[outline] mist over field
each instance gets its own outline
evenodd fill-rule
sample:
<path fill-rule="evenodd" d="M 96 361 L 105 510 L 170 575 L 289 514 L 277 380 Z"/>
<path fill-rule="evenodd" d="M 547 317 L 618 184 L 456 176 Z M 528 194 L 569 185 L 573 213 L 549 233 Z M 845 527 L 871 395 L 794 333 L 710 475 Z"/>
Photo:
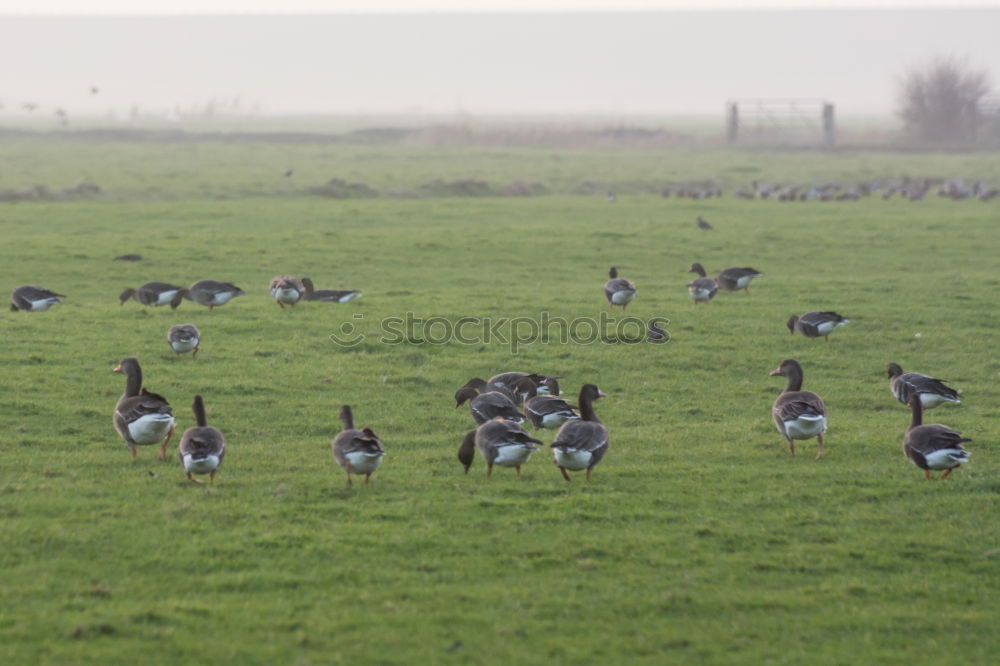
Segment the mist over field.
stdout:
<path fill-rule="evenodd" d="M 936 53 L 955 54 L 992 73 L 1000 72 L 1000 40 L 995 39 L 1000 10 L 789 11 L 535 14 L 456 14 L 172 17 L 0 17 L 0 56 L 6 65 L 0 97 L 0 121 L 33 113 L 50 117 L 57 107 L 71 116 L 100 116 L 123 121 L 136 112 L 180 115 L 209 107 L 236 114 L 599 114 L 617 116 L 641 114 L 712 114 L 720 116 L 726 99 L 768 97 L 822 98 L 836 103 L 839 114 L 889 115 L 894 111 L 894 85 L 904 69 Z"/>

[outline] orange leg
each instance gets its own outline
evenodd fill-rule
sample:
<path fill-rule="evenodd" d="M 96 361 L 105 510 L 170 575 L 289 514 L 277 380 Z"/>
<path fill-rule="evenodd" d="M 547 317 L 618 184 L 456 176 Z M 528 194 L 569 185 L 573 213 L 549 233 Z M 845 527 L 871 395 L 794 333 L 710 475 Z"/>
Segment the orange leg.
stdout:
<path fill-rule="evenodd" d="M 284 309 L 284 304 L 280 301 L 276 301 L 276 304 L 282 309 Z"/>
<path fill-rule="evenodd" d="M 749 287 L 745 287 L 744 290 L 746 294 L 749 294 L 750 292 Z"/>
<path fill-rule="evenodd" d="M 491 475 L 492 471 L 492 463 L 488 463 L 486 475 L 488 479 Z"/>
<path fill-rule="evenodd" d="M 949 468 L 940 476 L 941 480 L 946 478 L 950 475 L 953 470 L 960 466 L 961 465 L 957 465 L 953 468 Z"/>
<path fill-rule="evenodd" d="M 929 481 L 933 480 L 932 479 L 930 472 L 930 471 L 925 469 L 924 471 L 925 479 Z"/>
<path fill-rule="evenodd" d="M 212 304 L 211 304 L 208 306 L 210 311 L 213 309 L 214 309 L 214 305 Z"/>
<path fill-rule="evenodd" d="M 199 350 L 200 350 L 200 346 L 196 346 L 196 347 L 193 351 L 192 359 L 196 358 L 196 356 Z"/>
<path fill-rule="evenodd" d="M 821 459 L 824 455 L 824 450 L 823 435 L 819 433 L 818 438 L 818 453 L 816 459 Z"/>
<path fill-rule="evenodd" d="M 365 477 L 364 485 L 369 485 L 370 478 L 371 474 L 369 473 L 370 474 L 366 474 Z"/>
<path fill-rule="evenodd" d="M 166 451 L 173 434 L 174 434 L 175 426 L 171 426 L 171 428 L 164 442 L 161 447 L 160 453 L 158 457 L 160 461 L 166 461 Z"/>
<path fill-rule="evenodd" d="M 351 465 L 349 461 L 346 461 L 344 467 L 347 474 L 347 485 L 352 487 L 351 469 Z"/>
<path fill-rule="evenodd" d="M 214 484 L 214 480 L 217 472 L 217 470 L 212 470 L 210 473 L 210 483 Z"/>
<path fill-rule="evenodd" d="M 567 472 L 565 468 L 561 466 L 559 466 L 562 475 L 566 482 L 571 482 L 571 479 Z"/>
<path fill-rule="evenodd" d="M 795 455 L 795 449 L 794 440 L 790 438 L 788 438 L 789 445 L 790 449 L 790 455 L 794 457 Z"/>
<path fill-rule="evenodd" d="M 521 467 L 522 466 L 519 465 L 515 466 L 516 474 L 516 478 L 520 480 L 521 474 Z"/>
<path fill-rule="evenodd" d="M 136 459 L 137 455 L 137 450 L 135 446 L 130 446 L 129 448 L 131 455 L 133 459 Z"/>
<path fill-rule="evenodd" d="M 586 470 L 585 479 L 588 483 L 589 482 L 591 477 L 592 469 L 593 468 L 589 468 Z"/>
<path fill-rule="evenodd" d="M 194 483 L 198 484 L 202 484 L 203 482 L 194 477 L 193 473 L 192 472 L 188 472 L 187 474 L 187 478 Z"/>

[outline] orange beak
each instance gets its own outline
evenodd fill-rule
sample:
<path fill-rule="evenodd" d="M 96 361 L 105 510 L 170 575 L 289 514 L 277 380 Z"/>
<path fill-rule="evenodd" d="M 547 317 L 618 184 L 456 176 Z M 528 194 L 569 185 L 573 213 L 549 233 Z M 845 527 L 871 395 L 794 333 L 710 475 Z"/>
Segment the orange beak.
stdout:
<path fill-rule="evenodd" d="M 776 376 L 781 375 L 780 367 L 769 373 L 769 376 Z"/>
<path fill-rule="evenodd" d="M 122 369 L 120 364 L 114 368 L 113 371 L 113 372 L 120 373 L 122 372 Z"/>

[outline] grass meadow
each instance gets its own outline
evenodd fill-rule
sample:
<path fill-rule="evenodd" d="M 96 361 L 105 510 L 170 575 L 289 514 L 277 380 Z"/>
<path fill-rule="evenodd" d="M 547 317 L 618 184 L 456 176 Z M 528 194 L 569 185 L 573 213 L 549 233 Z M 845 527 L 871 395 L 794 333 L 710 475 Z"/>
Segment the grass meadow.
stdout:
<path fill-rule="evenodd" d="M 324 161 L 312 147 L 193 146 L 120 145 L 90 152 L 94 173 L 84 173 L 80 146 L 19 138 L 0 151 L 14 168 L 0 186 L 62 185 L 90 176 L 106 190 L 99 201 L 0 205 L 0 273 L 5 290 L 30 282 L 67 294 L 64 305 L 42 313 L 3 312 L 0 387 L 0 661 L 7 664 L 664 664 L 989 664 L 1000 654 L 1000 505 L 1000 365 L 996 345 L 1000 204 L 938 200 L 790 204 L 727 198 L 696 202 L 645 195 L 512 198 L 327 200 L 253 186 L 290 166 Z M 599 153 L 500 151 L 469 154 L 376 150 L 366 168 L 362 147 L 348 149 L 359 170 L 338 174 L 378 185 L 482 174 L 489 180 L 676 180 L 728 173 L 745 180 L 847 174 L 976 175 L 984 156 L 880 155 L 815 156 L 716 152 L 698 157 L 693 173 L 686 154 L 616 152 L 604 173 Z M 589 482 L 565 483 L 543 450 L 530 459 L 520 480 L 499 467 L 488 480 L 480 457 L 466 477 L 454 455 L 471 418 L 451 397 L 467 379 L 515 369 L 560 375 L 567 394 L 592 381 L 609 395 L 596 408 L 611 433 L 611 449 Z M 669 318 L 668 344 L 627 344 L 610 323 L 598 341 L 526 342 L 515 351 L 501 341 L 433 344 L 417 331 L 401 344 L 386 344 L 380 321 L 406 315 L 455 322 L 464 317 L 594 318 L 607 310 L 601 287 L 612 264 L 639 286 L 627 316 Z M 140 358 L 148 387 L 171 400 L 180 431 L 193 424 L 192 395 L 204 395 L 210 422 L 226 434 L 228 454 L 214 487 L 190 484 L 171 450 L 165 464 L 146 446 L 133 462 L 110 420 L 125 380 L 110 370 L 126 355 Z M 926 482 L 899 449 L 910 412 L 891 397 L 884 369 L 887 362 L 950 380 L 964 400 L 928 414 L 972 438 L 972 460 L 944 481 Z M 826 459 L 815 461 L 815 440 L 801 443 L 794 459 L 770 420 L 770 407 L 785 381 L 767 374 L 786 358 L 797 358 L 830 411 Z M 370 485 L 348 488 L 329 451 L 344 402 L 386 442 L 387 457 Z M 116 301 L 120 290 L 154 280 L 186 285 L 204 277 L 234 282 L 248 293 L 213 312 L 186 300 L 176 312 Z M 281 311 L 267 295 L 267 282 L 279 273 L 312 277 L 318 288 L 361 288 L 365 297 L 346 305 L 311 303 Z M 685 289 L 694 260 L 713 271 L 746 264 L 764 272 L 747 294 L 722 292 L 710 306 L 693 306 Z M 789 314 L 833 308 L 851 320 L 826 343 L 788 334 Z M 164 340 L 168 326 L 189 321 L 203 330 L 202 353 L 176 359 Z M 364 337 L 352 347 L 330 340 L 347 323 Z M 206 158 L 189 168 L 180 151 L 202 150 Z M 136 264 L 110 260 L 127 251 L 146 257 Z M 693 224 L 700 213 L 717 227 L 707 234 Z"/>

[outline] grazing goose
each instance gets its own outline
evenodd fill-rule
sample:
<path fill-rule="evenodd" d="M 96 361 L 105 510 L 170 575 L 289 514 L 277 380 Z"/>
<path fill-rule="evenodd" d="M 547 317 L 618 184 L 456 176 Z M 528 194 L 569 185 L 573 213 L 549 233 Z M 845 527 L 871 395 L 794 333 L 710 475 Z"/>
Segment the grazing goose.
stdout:
<path fill-rule="evenodd" d="M 567 483 L 571 481 L 567 470 L 573 471 L 586 470 L 586 480 L 589 481 L 593 469 L 603 458 L 609 447 L 609 433 L 606 427 L 601 423 L 593 409 L 593 401 L 606 396 L 595 384 L 585 384 L 581 389 L 579 396 L 581 419 L 569 421 L 563 424 L 551 446 L 553 450 L 553 462 L 560 470 Z"/>
<path fill-rule="evenodd" d="M 534 373 L 527 373 L 516 371 L 511 371 L 496 375 L 487 380 L 486 385 L 489 390 L 498 390 L 510 396 L 516 405 L 520 405 L 524 399 L 524 395 L 517 391 L 517 387 L 525 378 L 529 378 L 539 389 L 539 392 L 548 392 L 548 387 L 541 388 L 548 377 Z"/>
<path fill-rule="evenodd" d="M 611 267 L 609 271 L 609 279 L 604 286 L 604 291 L 606 298 L 609 303 L 609 310 L 612 310 L 614 305 L 621 305 L 623 312 L 626 307 L 634 298 L 637 290 L 635 285 L 632 281 L 618 277 L 618 273 L 616 267 Z"/>
<path fill-rule="evenodd" d="M 487 463 L 487 477 L 491 476 L 493 466 L 514 467 L 518 478 L 521 474 L 521 466 L 538 447 L 533 445 L 543 443 L 532 437 L 519 425 L 498 417 L 479 426 L 476 431 L 474 438 L 475 444 Z"/>
<path fill-rule="evenodd" d="M 365 486 L 369 483 L 371 474 L 378 468 L 385 454 L 384 446 L 376 434 L 369 428 L 358 430 L 354 428 L 353 416 L 350 406 L 343 404 L 339 414 L 345 428 L 332 440 L 332 453 L 335 460 L 347 472 L 347 482 L 348 486 L 352 485 L 351 473 L 365 474 Z"/>
<path fill-rule="evenodd" d="M 206 413 L 201 395 L 195 395 L 192 407 L 197 425 L 188 429 L 183 433 L 178 452 L 179 458 L 189 480 L 196 483 L 202 483 L 192 475 L 209 473 L 212 484 L 225 455 L 225 440 L 222 434 L 217 428 L 207 425 Z"/>
<path fill-rule="evenodd" d="M 922 425 L 923 406 L 919 394 L 912 394 L 907 404 L 912 409 L 912 419 L 903 439 L 903 452 L 912 463 L 924 471 L 925 479 L 931 480 L 930 470 L 945 470 L 940 478 L 945 478 L 956 468 L 969 459 L 970 453 L 963 448 L 963 443 L 973 441 L 969 438 L 961 437 L 960 433 L 946 426 L 938 424 Z"/>
<path fill-rule="evenodd" d="M 928 410 L 947 402 L 954 403 L 960 403 L 958 392 L 945 384 L 945 380 L 936 379 L 919 373 L 912 372 L 904 373 L 902 368 L 898 364 L 890 362 L 887 367 L 887 374 L 890 380 L 890 387 L 892 393 L 901 404 L 908 404 L 911 395 L 919 395 L 923 409 Z"/>
<path fill-rule="evenodd" d="M 475 438 L 477 429 L 473 429 L 466 433 L 460 446 L 458 452 L 458 458 L 464 468 L 467 475 L 475 456 Z"/>
<path fill-rule="evenodd" d="M 518 386 L 518 392 L 524 395 L 524 412 L 535 429 L 543 428 L 556 429 L 569 420 L 580 419 L 579 415 L 574 411 L 577 407 L 558 397 L 558 393 L 552 394 L 538 394 L 537 388 L 530 378 L 525 378 Z"/>
<path fill-rule="evenodd" d="M 749 267 L 731 267 L 721 271 L 716 280 L 720 288 L 730 291 L 737 291 L 742 288 L 746 293 L 749 293 L 749 286 L 752 279 L 762 276 L 764 274 Z"/>
<path fill-rule="evenodd" d="M 65 298 L 66 296 L 35 285 L 22 285 L 12 291 L 10 311 L 42 311 L 46 310 L 53 305 L 61 303 L 60 298 Z"/>
<path fill-rule="evenodd" d="M 166 459 L 166 450 L 175 428 L 175 423 L 171 407 L 165 398 L 146 390 L 142 385 L 142 372 L 138 360 L 132 357 L 124 358 L 114 371 L 126 375 L 126 390 L 116 404 L 113 419 L 115 428 L 126 444 L 133 458 L 137 456 L 136 445 L 150 445 L 162 442 L 159 457 L 161 461 Z"/>
<path fill-rule="evenodd" d="M 175 296 L 182 287 L 161 282 L 149 282 L 142 285 L 137 289 L 129 288 L 123 291 L 119 297 L 120 305 L 124 305 L 130 298 L 132 298 L 143 305 L 150 306 L 160 306 L 170 304 L 175 308 L 172 302 Z"/>
<path fill-rule="evenodd" d="M 718 291 L 719 285 L 715 279 L 707 277 L 704 267 L 699 263 L 693 263 L 687 272 L 692 272 L 697 273 L 700 277 L 696 278 L 687 285 L 689 293 L 695 304 L 702 302 L 707 304 L 714 298 Z"/>
<path fill-rule="evenodd" d="M 201 280 L 193 284 L 188 288 L 180 288 L 171 302 L 171 308 L 176 308 L 180 303 L 182 298 L 186 298 L 211 309 L 217 306 L 221 306 L 229 302 L 234 297 L 244 295 L 244 291 L 233 284 L 211 280 Z"/>
<path fill-rule="evenodd" d="M 699 229 L 707 231 L 709 230 L 713 230 L 714 228 L 710 223 L 705 220 L 699 215 L 697 219 L 697 225 Z"/>
<path fill-rule="evenodd" d="M 113 261 L 127 261 L 131 262 L 140 261 L 143 259 L 141 255 L 135 254 L 125 254 L 114 257 Z"/>
<path fill-rule="evenodd" d="M 304 300 L 311 301 L 324 301 L 344 303 L 362 296 L 361 292 L 349 289 L 345 290 L 315 290 L 313 282 L 310 278 L 302 278 L 301 282 L 305 288 Z"/>
<path fill-rule="evenodd" d="M 654 319 L 649 322 L 647 329 L 647 338 L 649 342 L 657 343 L 669 341 L 669 332 L 658 325 L 658 320 Z"/>
<path fill-rule="evenodd" d="M 183 324 L 170 327 L 167 334 L 167 340 L 170 346 L 177 356 L 188 351 L 192 351 L 192 358 L 195 358 L 200 348 L 200 331 L 194 324 Z"/>
<path fill-rule="evenodd" d="M 833 311 L 812 311 L 799 316 L 792 315 L 786 324 L 792 335 L 797 331 L 807 337 L 813 338 L 824 337 L 828 343 L 828 337 L 837 327 L 847 324 L 849 320 Z"/>
<path fill-rule="evenodd" d="M 772 418 L 778 430 L 788 441 L 791 455 L 795 455 L 794 439 L 803 440 L 818 437 L 818 459 L 824 456 L 824 448 L 823 435 L 827 428 L 826 408 L 822 399 L 815 393 L 801 390 L 803 378 L 803 372 L 800 364 L 795 359 L 788 359 L 783 361 L 779 367 L 770 373 L 770 376 L 785 376 L 788 381 L 785 389 L 775 401 L 772 407 Z"/>
<path fill-rule="evenodd" d="M 463 386 L 455 395 L 456 403 L 455 408 L 459 407 L 467 401 L 470 401 L 470 414 L 478 426 L 497 417 L 512 421 L 519 424 L 524 422 L 524 415 L 519 412 L 514 402 L 506 393 L 498 390 L 481 392 L 472 386 Z"/>
<path fill-rule="evenodd" d="M 270 293 L 278 305 L 283 309 L 286 304 L 294 307 L 294 305 L 302 299 L 305 292 L 305 288 L 302 281 L 290 276 L 278 276 L 271 280 L 268 288 Z"/>

